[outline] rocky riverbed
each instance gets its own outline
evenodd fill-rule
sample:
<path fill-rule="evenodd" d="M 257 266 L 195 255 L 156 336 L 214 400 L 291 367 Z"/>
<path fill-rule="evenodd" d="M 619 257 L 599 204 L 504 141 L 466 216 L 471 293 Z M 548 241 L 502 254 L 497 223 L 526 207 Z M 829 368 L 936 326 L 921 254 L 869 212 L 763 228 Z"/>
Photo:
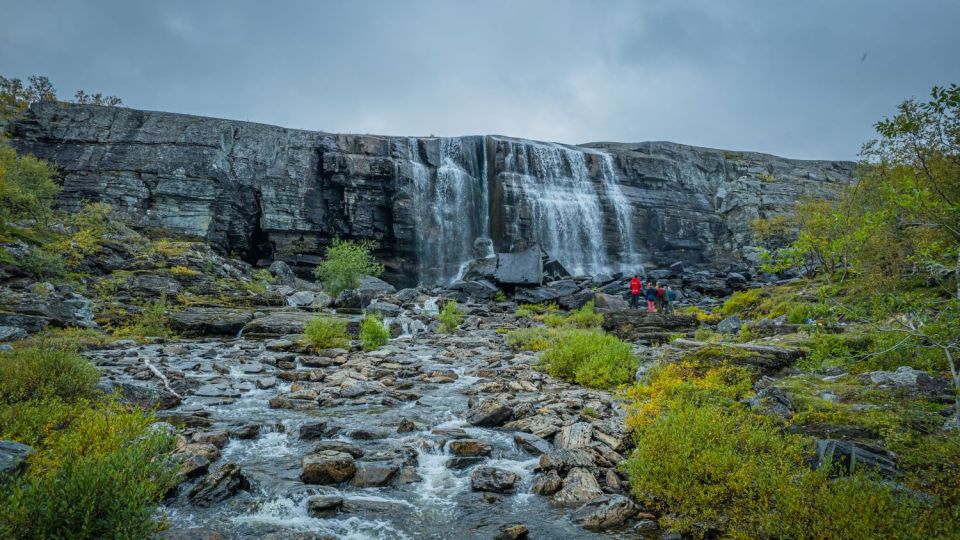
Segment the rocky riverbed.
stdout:
<path fill-rule="evenodd" d="M 532 369 L 535 356 L 511 352 L 495 329 L 497 318 L 477 316 L 475 330 L 451 336 L 426 332 L 399 337 L 373 352 L 330 350 L 318 355 L 299 351 L 293 339 L 212 339 L 143 345 L 130 343 L 87 353 L 104 374 L 104 386 L 119 386 L 127 396 L 159 405 L 158 420 L 180 427 L 179 451 L 187 481 L 168 499 L 163 510 L 172 525 L 169 538 L 201 538 L 212 530 L 231 538 L 383 538 L 518 537 L 551 538 L 632 537 L 655 524 L 630 500 L 626 476 L 615 469 L 629 443 L 624 427 L 624 412 L 609 393 L 566 384 Z"/>

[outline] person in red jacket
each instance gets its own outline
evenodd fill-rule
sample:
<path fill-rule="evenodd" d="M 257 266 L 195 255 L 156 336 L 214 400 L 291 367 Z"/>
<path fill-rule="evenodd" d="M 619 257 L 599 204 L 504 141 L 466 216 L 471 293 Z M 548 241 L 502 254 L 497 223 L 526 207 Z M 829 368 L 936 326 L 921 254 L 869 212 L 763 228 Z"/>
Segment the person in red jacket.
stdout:
<path fill-rule="evenodd" d="M 639 278 L 636 274 L 630 281 L 631 297 L 630 302 L 631 306 L 635 308 L 638 307 L 642 287 L 642 283 Z"/>

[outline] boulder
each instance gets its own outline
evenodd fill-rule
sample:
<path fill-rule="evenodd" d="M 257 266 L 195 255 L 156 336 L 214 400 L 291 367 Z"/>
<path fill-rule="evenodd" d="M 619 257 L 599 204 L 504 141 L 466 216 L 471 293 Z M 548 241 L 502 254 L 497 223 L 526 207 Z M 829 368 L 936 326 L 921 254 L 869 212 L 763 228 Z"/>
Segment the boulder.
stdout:
<path fill-rule="evenodd" d="M 398 316 L 401 312 L 401 308 L 395 304 L 379 300 L 373 300 L 367 307 L 365 311 L 369 313 L 373 313 L 385 318 Z"/>
<path fill-rule="evenodd" d="M 171 327 L 181 333 L 188 335 L 205 335 L 236 336 L 241 329 L 254 318 L 253 310 L 231 308 L 191 306 L 180 311 L 173 313 L 170 318 Z"/>
<path fill-rule="evenodd" d="M 618 296 L 614 296 L 600 292 L 596 292 L 594 297 L 596 313 L 609 313 L 628 310 L 629 307 L 626 301 L 622 298 Z"/>
<path fill-rule="evenodd" d="M 932 377 L 927 372 L 906 366 L 900 366 L 894 371 L 875 371 L 867 373 L 861 376 L 864 383 L 881 386 L 889 386 L 906 389 L 915 393 L 933 395 L 950 394 L 950 385 L 945 379 Z"/>
<path fill-rule="evenodd" d="M 581 289 L 575 293 L 558 299 L 557 303 L 561 307 L 568 310 L 575 310 L 580 308 L 592 300 L 594 300 L 595 293 L 588 289 Z"/>
<path fill-rule="evenodd" d="M 591 453 L 582 448 L 577 448 L 573 449 L 563 449 L 557 450 L 541 455 L 538 465 L 538 468 L 542 470 L 557 470 L 562 474 L 573 468 L 596 467 L 595 463 Z"/>
<path fill-rule="evenodd" d="M 498 493 L 512 493 L 520 479 L 518 474 L 508 471 L 488 466 L 480 466 L 475 469 L 471 475 L 471 489 L 474 491 L 484 491 Z"/>
<path fill-rule="evenodd" d="M 576 467 L 571 469 L 563 481 L 562 488 L 553 496 L 552 501 L 556 504 L 562 506 L 578 506 L 588 502 L 599 496 L 604 495 L 600 487 L 593 474 L 588 469 Z"/>
<path fill-rule="evenodd" d="M 743 324 L 742 320 L 735 314 L 727 317 L 717 324 L 717 331 L 725 333 L 737 333 Z"/>
<path fill-rule="evenodd" d="M 204 527 L 192 527 L 190 528 L 175 528 L 163 530 L 151 536 L 151 540 L 226 540 L 226 537 L 216 530 Z"/>
<path fill-rule="evenodd" d="M 479 279 L 468 281 L 455 281 L 446 287 L 447 290 L 460 293 L 468 299 L 472 299 L 478 302 L 486 302 L 492 300 L 497 293 L 498 289 L 494 284 L 484 279 Z"/>
<path fill-rule="evenodd" d="M 297 283 L 297 276 L 285 261 L 277 260 L 270 265 L 269 270 L 277 279 L 279 285 L 294 287 Z"/>
<path fill-rule="evenodd" d="M 313 484 L 337 484 L 345 482 L 351 479 L 357 470 L 353 457 L 349 454 L 332 450 L 324 450 L 304 456 L 301 461 L 302 471 L 300 478 L 304 483 Z"/>
<path fill-rule="evenodd" d="M 355 473 L 351 481 L 354 486 L 359 488 L 374 487 L 382 487 L 388 485 L 399 472 L 399 466 L 395 464 L 386 462 L 358 462 Z"/>
<path fill-rule="evenodd" d="M 522 524 L 508 524 L 500 527 L 497 534 L 494 538 L 494 540 L 526 540 L 529 536 L 529 530 L 527 526 Z"/>
<path fill-rule="evenodd" d="M 488 456 L 492 451 L 492 446 L 485 442 L 474 439 L 460 439 L 449 442 L 449 447 L 451 454 L 458 456 Z"/>
<path fill-rule="evenodd" d="M 259 336 L 279 336 L 293 334 L 303 334 L 305 325 L 317 315 L 313 313 L 296 310 L 278 310 L 268 312 L 263 315 L 255 317 L 242 328 L 242 335 Z"/>
<path fill-rule="evenodd" d="M 326 518 L 333 517 L 342 506 L 344 501 L 343 497 L 339 495 L 315 495 L 307 498 L 307 511 L 310 516 L 320 518 Z"/>
<path fill-rule="evenodd" d="M 562 485 L 562 479 L 554 469 L 544 474 L 540 475 L 535 478 L 531 487 L 531 491 L 535 494 L 545 496 L 551 496 L 561 489 Z"/>
<path fill-rule="evenodd" d="M 832 439 L 821 439 L 816 442 L 817 459 L 814 468 L 818 469 L 825 466 L 835 467 L 834 471 L 842 475 L 852 474 L 860 470 L 874 470 L 884 477 L 893 478 L 899 475 L 894 456 L 890 453 L 880 448 L 859 443 Z"/>
<path fill-rule="evenodd" d="M 32 447 L 24 444 L 11 441 L 0 441 L 0 482 L 1 482 L 20 473 L 25 466 L 26 460 L 34 451 Z"/>
<path fill-rule="evenodd" d="M 346 290 L 341 292 L 338 296 L 335 302 L 336 307 L 347 308 L 362 309 L 366 307 L 376 298 L 395 293 L 396 289 L 387 282 L 371 276 L 363 276 L 360 281 L 360 285 L 355 289 Z"/>
<path fill-rule="evenodd" d="M 534 455 L 540 455 L 550 452 L 553 448 L 550 443 L 542 438 L 535 435 L 523 432 L 516 432 L 514 435 L 514 441 L 525 451 Z"/>
<path fill-rule="evenodd" d="M 589 446 L 593 435 L 593 431 L 590 424 L 583 422 L 579 422 L 568 426 L 564 426 L 556 436 L 555 441 L 558 448 L 565 449 L 581 448 Z"/>
<path fill-rule="evenodd" d="M 327 424 L 325 421 L 317 421 L 315 422 L 310 422 L 302 424 L 299 428 L 299 436 L 301 440 L 314 440 L 323 438 L 328 433 Z"/>
<path fill-rule="evenodd" d="M 493 276 L 495 283 L 513 285 L 541 285 L 543 278 L 543 265 L 540 248 L 535 245 L 526 250 L 516 253 L 501 253 L 496 256 L 496 268 Z"/>
<path fill-rule="evenodd" d="M 528 303 L 532 304 L 557 301 L 559 298 L 570 296 L 580 291 L 580 287 L 572 280 L 567 279 L 553 282 L 545 286 L 533 288 L 517 288 L 514 296 L 514 300 L 519 303 Z"/>
<path fill-rule="evenodd" d="M 588 502 L 571 516 L 571 520 L 587 529 L 600 531 L 620 526 L 638 513 L 638 508 L 630 499 L 622 495 L 602 495 Z"/>
<path fill-rule="evenodd" d="M 235 495 L 240 491 L 250 489 L 249 481 L 242 473 L 240 466 L 228 463 L 204 477 L 188 494 L 190 501 L 197 506 L 206 507 L 223 501 Z"/>
<path fill-rule="evenodd" d="M 26 338 L 28 336 L 28 332 L 24 329 L 16 326 L 0 326 L 0 342 L 4 342 L 15 341 Z"/>
<path fill-rule="evenodd" d="M 326 440 L 318 443 L 314 448 L 314 453 L 317 453 L 325 451 L 334 451 L 348 454 L 354 458 L 358 459 L 364 456 L 365 454 L 364 450 L 358 446 L 349 443 L 344 441 L 336 440 Z"/>
<path fill-rule="evenodd" d="M 159 384 L 150 384 L 131 381 L 115 381 L 111 379 L 102 379 L 97 387 L 109 395 L 117 391 L 123 401 L 146 410 L 160 409 L 161 410 L 171 409 L 181 404 L 181 397 Z"/>
<path fill-rule="evenodd" d="M 466 420 L 473 425 L 483 427 L 497 427 L 502 425 L 510 419 L 513 413 L 513 409 L 504 401 L 497 399 L 487 399 L 468 411 L 466 416 Z"/>
<path fill-rule="evenodd" d="M 548 280 L 561 280 L 572 276 L 563 265 L 558 261 L 554 259 L 548 259 L 543 262 L 543 275 Z"/>

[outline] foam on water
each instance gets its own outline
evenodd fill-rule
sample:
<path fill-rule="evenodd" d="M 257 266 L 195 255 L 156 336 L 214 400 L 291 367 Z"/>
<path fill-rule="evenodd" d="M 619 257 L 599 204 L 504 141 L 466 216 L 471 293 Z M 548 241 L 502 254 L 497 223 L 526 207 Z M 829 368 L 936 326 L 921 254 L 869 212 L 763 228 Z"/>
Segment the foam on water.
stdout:
<path fill-rule="evenodd" d="M 289 497 L 279 497 L 258 505 L 256 511 L 230 518 L 234 523 L 254 525 L 271 525 L 285 529 L 300 531 L 309 531 L 322 534 L 329 534 L 345 540 L 360 540 L 377 539 L 390 540 L 411 538 L 387 520 L 367 520 L 356 517 L 323 519 L 310 516 L 306 509 L 306 497 L 299 501 Z"/>

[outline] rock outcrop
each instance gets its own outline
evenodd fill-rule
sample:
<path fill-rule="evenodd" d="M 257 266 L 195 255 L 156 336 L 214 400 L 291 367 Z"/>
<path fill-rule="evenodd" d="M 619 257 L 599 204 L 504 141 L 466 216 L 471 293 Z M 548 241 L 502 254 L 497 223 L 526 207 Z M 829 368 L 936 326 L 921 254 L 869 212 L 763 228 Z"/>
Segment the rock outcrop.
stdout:
<path fill-rule="evenodd" d="M 450 282 L 468 260 L 496 252 L 521 251 L 536 243 L 573 274 L 635 271 L 640 264 L 664 267 L 678 261 L 690 265 L 735 263 L 754 252 L 749 226 L 751 219 L 787 212 L 802 195 L 828 197 L 852 177 L 854 163 L 790 160 L 763 154 L 706 149 L 664 142 L 590 144 L 578 147 L 493 136 L 446 138 L 419 138 L 336 134 L 289 129 L 253 123 L 122 108 L 41 103 L 7 127 L 15 149 L 55 162 L 63 174 L 62 206 L 75 209 L 85 200 L 109 202 L 116 214 L 142 227 L 156 227 L 209 241 L 222 251 L 242 254 L 246 260 L 281 259 L 302 270 L 315 263 L 333 237 L 374 240 L 378 245 L 376 256 L 387 265 L 387 280 L 397 284 Z"/>

